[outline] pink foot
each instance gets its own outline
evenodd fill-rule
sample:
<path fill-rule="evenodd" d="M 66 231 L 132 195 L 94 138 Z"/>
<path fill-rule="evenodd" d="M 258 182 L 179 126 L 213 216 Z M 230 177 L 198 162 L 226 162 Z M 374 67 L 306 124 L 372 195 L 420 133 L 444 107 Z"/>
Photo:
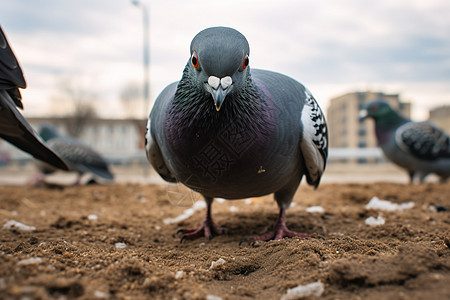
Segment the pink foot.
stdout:
<path fill-rule="evenodd" d="M 212 220 L 212 219 L 205 218 L 205 219 L 200 227 L 196 228 L 184 229 L 180 229 L 177 233 L 182 233 L 181 240 L 180 238 L 180 243 L 182 243 L 184 239 L 192 240 L 203 236 L 209 240 L 213 239 L 213 235 L 220 235 L 224 233 L 225 232 L 225 228 L 220 227 L 216 226 Z"/>
<path fill-rule="evenodd" d="M 45 184 L 45 177 L 42 173 L 38 172 L 30 178 L 29 183 L 34 186 L 46 185 Z"/>
<path fill-rule="evenodd" d="M 275 226 L 274 230 L 268 233 L 248 239 L 248 241 L 253 242 L 259 241 L 280 240 L 284 238 L 285 237 L 296 237 L 307 238 L 312 236 L 309 234 L 303 233 L 299 233 L 292 231 L 288 229 L 285 223 L 285 209 L 281 208 L 279 218 Z"/>
<path fill-rule="evenodd" d="M 197 228 L 185 229 L 181 229 L 176 232 L 178 233 L 182 233 L 181 240 L 180 238 L 180 243 L 182 243 L 184 239 L 192 240 L 203 236 L 207 238 L 208 240 L 212 239 L 213 235 L 220 235 L 225 232 L 225 228 L 219 227 L 214 223 L 211 214 L 211 207 L 213 199 L 205 197 L 205 200 L 207 204 L 205 217 L 201 226 Z"/>

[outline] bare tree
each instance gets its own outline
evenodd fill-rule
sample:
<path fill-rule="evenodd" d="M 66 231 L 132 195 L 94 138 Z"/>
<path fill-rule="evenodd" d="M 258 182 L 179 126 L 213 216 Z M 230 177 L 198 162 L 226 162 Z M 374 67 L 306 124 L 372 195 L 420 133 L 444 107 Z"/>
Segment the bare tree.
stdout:
<path fill-rule="evenodd" d="M 78 82 L 72 78 L 65 78 L 60 79 L 58 86 L 58 95 L 53 97 L 52 101 L 59 104 L 58 106 L 64 108 L 61 110 L 65 111 L 66 118 L 66 129 L 68 134 L 75 137 L 79 137 L 83 131 L 84 127 L 88 120 L 95 118 L 97 115 L 94 104 L 95 98 L 95 94 L 84 87 Z"/>
<path fill-rule="evenodd" d="M 139 84 L 135 82 L 130 82 L 121 89 L 120 98 L 124 114 L 124 117 L 131 118 L 137 118 L 142 117 L 142 92 Z"/>

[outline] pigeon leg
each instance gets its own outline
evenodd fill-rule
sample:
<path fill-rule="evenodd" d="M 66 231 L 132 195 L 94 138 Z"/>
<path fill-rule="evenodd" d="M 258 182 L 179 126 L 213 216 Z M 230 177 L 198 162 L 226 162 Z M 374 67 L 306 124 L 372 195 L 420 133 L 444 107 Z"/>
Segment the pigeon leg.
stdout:
<path fill-rule="evenodd" d="M 206 214 L 201 226 L 197 228 L 185 229 L 181 229 L 177 232 L 182 234 L 180 242 L 181 242 L 185 239 L 189 239 L 192 240 L 204 236 L 209 240 L 213 238 L 213 234 L 218 235 L 223 234 L 226 228 L 219 227 L 214 223 L 211 214 L 211 206 L 214 198 L 204 197 L 207 204 L 206 210 Z"/>
<path fill-rule="evenodd" d="M 410 184 L 413 184 L 414 182 L 414 174 L 415 172 L 414 171 L 410 171 L 408 172 L 410 180 Z"/>
<path fill-rule="evenodd" d="M 262 235 L 251 238 L 250 241 L 254 242 L 257 241 L 279 240 L 285 237 L 297 237 L 306 238 L 312 236 L 309 234 L 303 233 L 299 233 L 292 231 L 288 229 L 285 223 L 285 208 L 281 207 L 280 208 L 280 212 L 278 220 L 273 231 L 270 232 Z"/>
<path fill-rule="evenodd" d="M 77 178 L 73 185 L 76 186 L 82 185 L 81 184 L 82 175 L 81 173 L 77 173 Z"/>
<path fill-rule="evenodd" d="M 45 184 L 45 175 L 39 172 L 38 172 L 31 178 L 29 182 L 32 184 L 30 185 L 36 186 L 40 185 Z"/>

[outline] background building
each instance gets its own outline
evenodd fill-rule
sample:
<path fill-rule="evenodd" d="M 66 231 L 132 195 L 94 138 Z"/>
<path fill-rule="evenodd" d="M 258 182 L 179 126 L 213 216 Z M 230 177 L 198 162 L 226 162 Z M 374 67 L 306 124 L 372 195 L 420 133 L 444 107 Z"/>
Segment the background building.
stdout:
<path fill-rule="evenodd" d="M 147 120 L 139 119 L 114 119 L 92 118 L 80 121 L 73 118 L 26 118 L 37 132 L 43 124 L 49 124 L 55 127 L 61 135 L 68 136 L 74 136 L 69 132 L 79 132 L 76 138 L 94 149 L 111 162 L 117 164 L 129 163 L 130 161 L 145 159 L 145 129 Z M 6 163 L 11 160 L 21 160 L 28 161 L 31 157 L 29 154 L 22 151 L 0 138 L 0 162 Z"/>
<path fill-rule="evenodd" d="M 410 103 L 401 102 L 398 94 L 386 94 L 382 92 L 373 92 L 367 91 L 365 92 L 354 92 L 342 95 L 331 99 L 327 112 L 327 120 L 329 131 L 330 148 L 373 148 L 377 147 L 375 134 L 373 120 L 365 120 L 360 122 L 358 116 L 360 110 L 366 106 L 370 101 L 381 100 L 389 103 L 393 108 L 397 110 L 406 117 L 410 118 Z M 359 159 L 358 161 L 362 162 L 366 159 Z"/>
<path fill-rule="evenodd" d="M 444 130 L 448 134 L 450 134 L 450 105 L 446 105 L 448 106 L 440 106 L 435 108 L 431 110 L 430 111 L 429 121 L 431 122 L 438 127 Z"/>

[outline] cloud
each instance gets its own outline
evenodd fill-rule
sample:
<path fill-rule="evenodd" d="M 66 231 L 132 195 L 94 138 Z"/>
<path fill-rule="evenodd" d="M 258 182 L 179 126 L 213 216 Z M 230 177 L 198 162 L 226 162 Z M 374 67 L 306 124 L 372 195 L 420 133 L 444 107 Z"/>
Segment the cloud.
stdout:
<path fill-rule="evenodd" d="M 264 68 L 284 73 L 306 84 L 317 88 L 324 104 L 337 93 L 367 86 L 390 89 L 398 87 L 397 92 L 407 95 L 419 108 L 448 102 L 448 89 L 442 86 L 450 82 L 450 41 L 448 37 L 450 2 L 443 0 L 397 0 L 364 1 L 352 0 L 301 1 L 241 0 L 218 1 L 182 0 L 169 1 L 157 0 L 147 2 L 150 8 L 151 80 L 152 100 L 168 84 L 179 79 L 189 55 L 189 43 L 196 33 L 207 27 L 221 25 L 234 27 L 246 35 L 251 45 L 251 68 Z M 37 1 L 17 0 L 8 3 L 0 12 L 2 24 L 24 69 L 29 85 L 28 95 L 43 104 L 56 89 L 57 77 L 65 75 L 78 76 L 91 83 L 103 101 L 117 102 L 121 89 L 131 81 L 142 82 L 142 11 L 127 1 L 89 0 L 66 1 L 50 0 Z M 43 114 L 50 107 L 30 105 L 30 113 Z"/>

